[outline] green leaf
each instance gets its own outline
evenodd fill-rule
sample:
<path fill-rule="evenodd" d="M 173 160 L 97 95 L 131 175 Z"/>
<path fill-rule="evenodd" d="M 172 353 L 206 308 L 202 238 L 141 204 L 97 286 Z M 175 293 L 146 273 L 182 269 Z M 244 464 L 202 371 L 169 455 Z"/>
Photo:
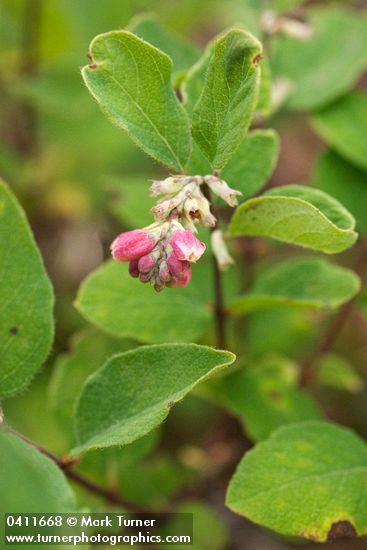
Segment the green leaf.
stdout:
<path fill-rule="evenodd" d="M 301 40 L 289 37 L 280 37 L 272 39 L 272 66 L 274 79 L 285 78 L 291 82 L 292 92 L 286 107 L 292 110 L 312 110 L 324 106 L 342 95 L 352 88 L 367 65 L 367 50 L 365 46 L 365 38 L 367 30 L 367 17 L 362 13 L 355 13 L 351 10 L 327 7 L 317 7 L 307 10 L 313 32 L 312 36 L 307 40 Z"/>
<path fill-rule="evenodd" d="M 36 449 L 11 433 L 0 431 L 0 514 L 12 512 L 25 513 L 51 513 L 55 512 L 60 513 L 73 512 L 76 508 L 75 498 L 62 472 L 51 460 Z"/>
<path fill-rule="evenodd" d="M 314 114 L 312 118 L 312 124 L 315 129 L 326 142 L 341 155 L 354 164 L 362 169 L 367 170 L 367 142 L 366 138 L 367 116 L 367 94 L 360 92 L 353 92 L 338 101 Z"/>
<path fill-rule="evenodd" d="M 326 386 L 355 393 L 360 391 L 364 388 L 364 383 L 363 379 L 347 360 L 343 357 L 335 353 L 331 353 L 324 356 L 319 363 L 317 371 L 317 383 L 320 385 Z"/>
<path fill-rule="evenodd" d="M 128 27 L 129 30 L 138 36 L 164 52 L 172 59 L 175 71 L 184 71 L 193 65 L 197 60 L 199 56 L 199 51 L 193 46 L 174 34 L 171 33 L 164 28 L 159 19 L 155 14 L 142 14 L 133 18 Z"/>
<path fill-rule="evenodd" d="M 136 347 L 136 345 L 133 341 L 117 339 L 105 334 L 90 329 L 76 334 L 72 339 L 70 349 L 67 353 L 58 357 L 53 368 L 50 382 L 49 393 L 49 398 L 52 410 L 63 424 L 64 428 L 71 428 L 73 419 L 76 400 L 83 384 L 90 374 L 97 370 L 108 358 L 117 353 Z"/>
<path fill-rule="evenodd" d="M 183 100 L 183 104 L 191 119 L 193 114 L 194 109 L 202 93 L 208 69 L 213 53 L 213 44 L 210 44 L 205 51 L 193 66 L 189 70 L 182 79 L 180 88 Z"/>
<path fill-rule="evenodd" d="M 229 234 L 233 236 L 247 235 L 258 236 L 267 236 L 278 240 L 331 254 L 340 252 L 352 246 L 358 236 L 354 231 L 355 221 L 346 209 L 337 201 L 323 192 L 306 186 L 296 185 L 288 185 L 272 189 L 260 197 L 248 200 L 236 209 L 229 226 Z"/>
<path fill-rule="evenodd" d="M 317 160 L 314 173 L 312 179 L 312 185 L 331 195 L 343 204 L 349 210 L 356 220 L 357 229 L 366 233 L 367 231 L 367 195 L 366 172 L 347 162 L 334 152 L 329 150 L 321 155 Z"/>
<path fill-rule="evenodd" d="M 252 310 L 277 307 L 313 308 L 317 309 L 326 308 L 335 309 L 356 295 L 360 288 L 360 278 L 350 270 L 320 259 L 292 259 L 292 260 L 280 263 L 261 273 L 250 292 L 246 295 L 234 299 L 230 306 L 234 312 L 245 313 Z"/>
<path fill-rule="evenodd" d="M 192 131 L 195 140 L 206 157 L 215 169 L 221 169 L 229 160 L 245 136 L 258 96 L 259 78 L 258 60 L 261 53 L 261 44 L 254 36 L 240 29 L 234 29 L 227 32 L 217 39 L 211 47 L 213 52 L 210 59 L 202 92 L 194 109 L 192 119 Z"/>
<path fill-rule="evenodd" d="M 211 317 L 210 311 L 199 292 L 195 288 L 194 280 L 185 290 L 172 288 L 156 294 L 152 288 L 131 277 L 127 272 L 126 266 L 110 261 L 103 265 L 89 276 L 80 287 L 76 303 L 77 308 L 85 318 L 113 336 L 132 338 L 142 342 L 152 343 L 169 342 L 183 342 L 199 338 L 209 326 Z"/>
<path fill-rule="evenodd" d="M 110 120 L 127 131 L 135 143 L 147 153 L 176 172 L 182 171 L 190 153 L 190 132 L 188 118 L 178 100 L 171 85 L 172 61 L 166 54 L 127 31 L 115 31 L 99 35 L 93 39 L 90 46 L 91 64 L 83 68 L 82 75 L 89 90 Z"/>
<path fill-rule="evenodd" d="M 8 397 L 22 390 L 29 384 L 49 353 L 53 338 L 53 292 L 40 255 L 23 211 L 6 185 L 0 181 L 0 275 L 2 283 L 2 296 L 0 316 L 0 354 L 1 358 L 0 379 L 0 397 Z"/>
<path fill-rule="evenodd" d="M 319 421 L 309 421 L 283 427 L 274 432 L 268 440 L 259 444 L 256 448 L 245 455 L 230 483 L 227 495 L 227 505 L 234 511 L 253 521 L 284 535 L 302 537 L 318 542 L 324 542 L 345 534 L 362 536 L 367 533 L 367 519 L 365 511 L 367 504 L 367 447 L 363 440 L 350 430 L 330 423 Z"/>
<path fill-rule="evenodd" d="M 118 445 L 125 445 L 143 436 L 164 421 L 173 405 L 179 401 L 197 385 L 232 363 L 236 357 L 231 353 L 193 344 L 163 344 L 154 346 L 145 346 L 114 356 L 98 371 L 88 379 L 82 390 L 77 408 L 75 421 L 79 445 L 72 453 L 76 454 L 88 450 Z"/>
<path fill-rule="evenodd" d="M 320 410 L 309 394 L 298 388 L 298 370 L 295 364 L 285 359 L 267 357 L 254 364 L 246 367 L 235 373 L 225 377 L 218 382 L 217 391 L 225 404 L 231 412 L 239 417 L 244 426 L 245 432 L 252 440 L 258 441 L 268 437 L 272 431 L 283 425 L 304 420 L 317 419 L 321 416 Z"/>
<path fill-rule="evenodd" d="M 223 170 L 221 176 L 228 184 L 243 193 L 241 200 L 248 198 L 257 193 L 270 177 L 275 167 L 279 152 L 279 138 L 277 133 L 273 130 L 256 130 L 249 133 L 239 147 L 234 155 Z"/>

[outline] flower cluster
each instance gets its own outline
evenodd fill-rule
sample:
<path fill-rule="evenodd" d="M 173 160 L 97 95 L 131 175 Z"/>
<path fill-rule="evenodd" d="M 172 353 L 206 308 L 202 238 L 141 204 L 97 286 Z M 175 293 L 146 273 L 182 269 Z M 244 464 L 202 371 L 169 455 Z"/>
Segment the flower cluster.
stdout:
<path fill-rule="evenodd" d="M 185 287 L 190 281 L 192 272 L 190 262 L 195 262 L 201 257 L 205 250 L 205 245 L 196 238 L 191 231 L 186 230 L 177 220 L 161 224 L 156 223 L 143 229 L 130 231 L 120 234 L 111 245 L 112 254 L 114 259 L 124 262 L 129 262 L 129 272 L 131 276 L 138 277 L 142 283 L 151 283 L 156 291 L 161 291 L 165 286 L 170 287 L 174 286 Z"/>
<path fill-rule="evenodd" d="M 210 210 L 210 203 L 201 190 L 201 186 L 205 184 L 231 206 L 237 205 L 237 196 L 242 193 L 230 188 L 223 180 L 215 176 L 180 176 L 170 177 L 160 181 L 153 181 L 150 194 L 154 197 L 162 196 L 151 210 L 155 218 L 155 222 L 146 228 L 125 232 L 119 235 L 111 245 L 112 256 L 116 261 L 129 262 L 129 272 L 131 276 L 139 278 L 143 283 L 151 283 L 156 291 L 173 286 L 185 287 L 191 279 L 192 272 L 190 263 L 195 262 L 201 257 L 205 250 L 205 244 L 201 242 L 195 237 L 196 229 L 196 224 L 209 227 L 215 227 L 216 219 Z M 227 266 L 230 261 L 226 258 Z M 222 250 L 225 244 L 221 244 Z"/>

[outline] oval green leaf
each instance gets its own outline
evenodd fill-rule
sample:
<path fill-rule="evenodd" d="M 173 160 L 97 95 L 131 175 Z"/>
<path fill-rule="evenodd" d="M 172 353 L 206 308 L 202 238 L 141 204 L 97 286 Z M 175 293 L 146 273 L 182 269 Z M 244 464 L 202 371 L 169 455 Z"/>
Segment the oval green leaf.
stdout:
<path fill-rule="evenodd" d="M 320 259 L 303 259 L 301 260 L 291 260 L 274 266 L 268 270 L 261 273 L 250 293 L 244 296 L 234 299 L 229 307 L 235 312 L 244 313 L 254 310 L 278 307 L 313 308 L 317 309 L 326 308 L 335 309 L 356 295 L 360 288 L 360 278 L 350 270 Z"/>
<path fill-rule="evenodd" d="M 233 363 L 235 357 L 232 353 L 194 344 L 163 344 L 152 346 L 145 346 L 114 356 L 98 371 L 88 379 L 82 390 L 76 411 L 75 424 L 79 444 L 72 454 L 76 454 L 93 449 L 128 444 L 146 434 L 163 422 L 173 405 L 179 401 L 199 383 Z"/>
<path fill-rule="evenodd" d="M 351 213 L 355 217 L 357 230 L 364 233 L 367 233 L 367 189 L 366 172 L 351 164 L 345 160 L 334 151 L 328 150 L 321 155 L 317 160 L 315 169 L 312 180 L 312 185 L 331 195 L 342 203 Z"/>
<path fill-rule="evenodd" d="M 260 42 L 251 34 L 240 29 L 233 29 L 220 36 L 209 48 L 212 52 L 201 94 L 194 108 L 192 119 L 192 133 L 197 144 L 214 169 L 221 169 L 229 160 L 244 138 L 254 109 L 256 105 L 258 94 L 260 75 L 258 64 L 262 49 Z"/>
<path fill-rule="evenodd" d="M 85 318 L 100 328 L 114 336 L 132 338 L 141 342 L 151 343 L 192 341 L 199 338 L 209 326 L 211 317 L 210 310 L 192 281 L 186 289 L 167 289 L 158 294 L 148 285 L 144 285 L 139 281 L 133 278 L 127 273 L 126 266 L 110 261 L 103 265 L 89 276 L 82 284 L 77 297 L 76 307 Z"/>
<path fill-rule="evenodd" d="M 341 155 L 354 164 L 362 169 L 367 170 L 367 142 L 366 138 L 367 118 L 367 93 L 355 92 L 346 96 L 338 101 L 314 114 L 312 118 L 312 125 L 322 138 L 334 149 Z"/>
<path fill-rule="evenodd" d="M 53 412 L 61 423 L 66 432 L 72 433 L 72 423 L 74 414 L 75 404 L 81 388 L 88 376 L 98 369 L 107 359 L 113 355 L 136 347 L 136 343 L 130 340 L 122 339 L 118 339 L 92 329 L 89 329 L 82 332 L 75 334 L 71 341 L 70 348 L 67 353 L 60 355 L 53 366 L 49 389 L 49 401 Z"/>
<path fill-rule="evenodd" d="M 49 353 L 53 338 L 53 291 L 36 244 L 22 209 L 6 185 L 0 181 L 0 275 L 2 283 L 2 301 L 0 311 L 0 354 L 1 358 L 0 377 L 0 397 L 8 397 L 22 390 L 29 384 Z"/>
<path fill-rule="evenodd" d="M 191 143 L 189 121 L 184 109 L 180 104 L 171 85 L 172 60 L 164 53 L 128 31 L 114 31 L 96 36 L 90 44 L 91 63 L 82 70 L 84 80 L 89 90 L 107 116 L 113 123 L 127 131 L 134 142 L 148 154 L 177 172 L 181 172 L 190 155 Z"/>
<path fill-rule="evenodd" d="M 367 446 L 363 440 L 350 430 L 327 422 L 317 421 L 308 421 L 283 427 L 275 431 L 268 440 L 259 444 L 256 448 L 245 455 L 230 483 L 227 495 L 227 505 L 234 511 L 255 522 L 286 536 L 297 536 L 319 542 L 324 542 L 346 534 L 350 536 L 367 534 Z"/>
<path fill-rule="evenodd" d="M 352 246 L 357 239 L 357 235 L 354 231 L 355 221 L 349 212 L 336 200 L 321 191 L 303 185 L 290 185 L 275 188 L 260 197 L 248 200 L 237 208 L 230 222 L 229 231 L 230 236 L 239 236 L 243 235 L 271 237 L 278 240 L 331 254 L 340 252 Z"/>
<path fill-rule="evenodd" d="M 290 81 L 292 92 L 286 107 L 292 110 L 313 110 L 324 106 L 346 93 L 356 82 L 367 66 L 367 50 L 365 46 L 365 39 L 367 31 L 367 19 L 364 13 L 356 13 L 351 10 L 328 6 L 318 6 L 307 10 L 310 25 L 313 31 L 309 39 L 304 40 L 288 37 L 275 37 L 272 41 L 272 66 L 274 79 L 284 78 Z"/>

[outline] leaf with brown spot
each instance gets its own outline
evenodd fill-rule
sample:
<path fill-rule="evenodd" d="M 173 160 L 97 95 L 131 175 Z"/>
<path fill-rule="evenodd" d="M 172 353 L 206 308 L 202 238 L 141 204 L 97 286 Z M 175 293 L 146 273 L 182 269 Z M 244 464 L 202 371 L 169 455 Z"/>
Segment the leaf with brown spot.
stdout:
<path fill-rule="evenodd" d="M 257 445 L 255 449 L 246 453 L 230 483 L 227 495 L 227 505 L 235 512 L 245 516 L 252 521 L 286 536 L 299 536 L 318 542 L 323 542 L 345 536 L 362 536 L 367 534 L 367 445 L 362 439 L 350 430 L 328 422 L 318 421 L 307 421 L 282 427 L 274 432 L 269 439 Z"/>

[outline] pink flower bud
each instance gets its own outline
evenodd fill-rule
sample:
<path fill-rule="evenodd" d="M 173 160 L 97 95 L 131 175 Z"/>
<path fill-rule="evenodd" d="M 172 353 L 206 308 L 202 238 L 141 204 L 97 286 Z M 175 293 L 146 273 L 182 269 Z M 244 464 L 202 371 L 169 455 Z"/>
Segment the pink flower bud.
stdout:
<path fill-rule="evenodd" d="M 191 262 L 195 262 L 201 257 L 205 250 L 206 246 L 195 237 L 192 232 L 188 230 L 182 231 L 176 231 L 171 238 L 170 243 L 178 260 L 187 260 Z"/>
<path fill-rule="evenodd" d="M 168 266 L 167 262 L 163 261 L 162 261 L 160 265 L 159 272 L 159 277 L 164 283 L 170 282 L 171 278 L 171 273 Z"/>
<path fill-rule="evenodd" d="M 129 264 L 129 268 L 128 270 L 130 275 L 135 278 L 139 277 L 139 273 L 138 262 L 140 260 L 134 259 L 136 260 L 131 260 Z"/>
<path fill-rule="evenodd" d="M 150 282 L 153 284 L 153 287 L 156 292 L 159 292 L 164 289 L 165 285 L 165 283 L 161 280 L 159 276 L 156 276 L 153 281 Z"/>
<path fill-rule="evenodd" d="M 151 273 L 139 273 L 139 280 L 144 283 L 148 283 L 150 281 L 151 277 Z"/>
<path fill-rule="evenodd" d="M 149 255 L 142 256 L 138 261 L 138 268 L 141 273 L 149 273 L 152 269 L 154 266 L 156 262 L 156 260 L 153 254 L 149 254 Z"/>
<path fill-rule="evenodd" d="M 181 261 L 176 257 L 175 253 L 171 253 L 168 257 L 167 261 L 169 269 L 173 277 L 176 278 L 181 277 L 190 269 L 190 265 L 188 261 Z"/>
<path fill-rule="evenodd" d="M 112 255 L 114 259 L 123 262 L 137 259 L 144 255 L 150 253 L 155 244 L 155 239 L 151 234 L 144 230 L 133 230 L 127 232 L 121 233 L 113 242 L 111 246 Z"/>
<path fill-rule="evenodd" d="M 176 286 L 182 288 L 186 287 L 189 282 L 190 282 L 192 274 L 192 270 L 190 266 L 189 268 L 181 277 L 173 279 L 173 286 Z"/>

